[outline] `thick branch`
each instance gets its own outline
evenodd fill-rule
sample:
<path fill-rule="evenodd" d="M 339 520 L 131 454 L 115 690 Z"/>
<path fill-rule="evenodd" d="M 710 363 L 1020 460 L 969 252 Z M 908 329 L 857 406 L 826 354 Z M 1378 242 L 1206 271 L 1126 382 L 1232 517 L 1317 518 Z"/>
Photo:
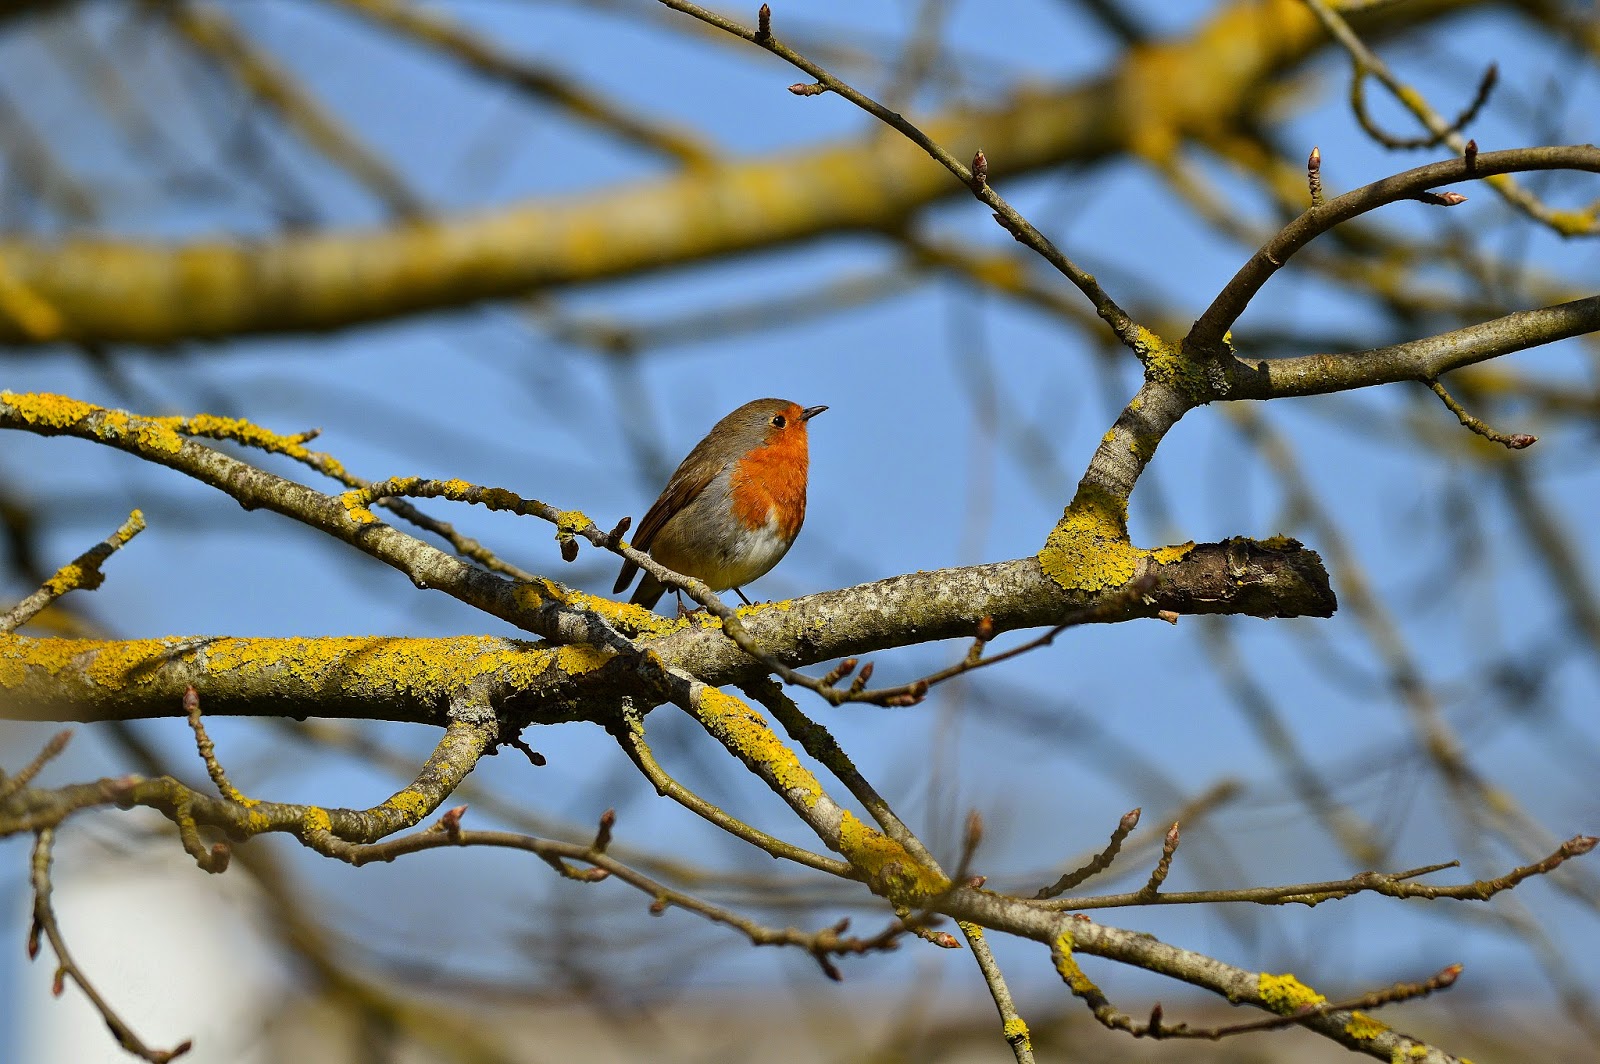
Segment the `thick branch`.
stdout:
<path fill-rule="evenodd" d="M 444 724 L 444 700 L 467 684 L 486 683 L 495 702 L 515 698 L 518 717 L 532 720 L 599 719 L 621 694 L 637 694 L 637 676 L 630 668 L 607 668 L 605 652 L 477 636 L 442 638 L 247 639 L 200 637 L 114 642 L 0 638 L 0 690 L 6 716 L 46 720 L 136 719 L 179 715 L 182 693 L 191 684 L 205 691 L 207 715 L 307 715 Z M 778 659 L 797 666 L 932 640 L 974 635 L 982 618 L 991 617 L 996 632 L 1053 624 L 1058 618 L 1114 597 L 1121 589 L 1067 592 L 1045 574 L 1036 558 L 918 573 L 740 611 L 753 638 Z M 1232 540 L 1196 546 L 1179 560 L 1162 566 L 1149 602 L 1131 603 L 1122 619 L 1154 616 L 1162 610 L 1191 614 L 1240 613 L 1261 616 L 1329 616 L 1337 605 L 1318 556 L 1291 541 Z M 658 637 L 639 642 L 667 665 L 690 673 L 713 685 L 750 682 L 766 673 L 700 614 Z"/>
<path fill-rule="evenodd" d="M 1525 349 L 1600 330 L 1600 295 L 1552 306 L 1519 312 L 1483 323 L 1405 343 L 1345 354 L 1318 354 L 1266 360 L 1236 360 L 1230 366 L 1230 399 L 1264 399 L 1322 394 L 1402 381 L 1427 381 L 1452 370 Z"/>
<path fill-rule="evenodd" d="M 289 235 L 272 240 L 164 244 L 110 240 L 0 241 L 0 256 L 20 282 L 61 313 L 69 340 L 163 344 L 184 338 L 340 328 L 554 286 L 592 281 L 846 231 L 873 232 L 936 200 L 965 191 L 914 145 L 873 131 L 851 141 L 819 144 L 575 198 L 533 201 L 486 213 L 387 228 Z M 1094 160 L 1135 148 L 1153 137 L 1180 138 L 1190 131 L 1210 130 L 1257 98 L 1261 84 L 1325 44 L 1324 34 L 1299 0 L 1243 0 L 1225 8 L 1186 39 L 1138 50 L 1114 73 L 1063 90 L 1027 92 L 994 109 L 949 111 L 920 124 L 957 157 L 969 157 L 981 143 L 999 174 L 1016 175 L 1074 160 Z M 1472 0 L 1425 0 L 1383 11 L 1361 26 L 1373 36 L 1474 4 Z M 36 342 L 11 321 L 0 320 L 0 343 Z"/>

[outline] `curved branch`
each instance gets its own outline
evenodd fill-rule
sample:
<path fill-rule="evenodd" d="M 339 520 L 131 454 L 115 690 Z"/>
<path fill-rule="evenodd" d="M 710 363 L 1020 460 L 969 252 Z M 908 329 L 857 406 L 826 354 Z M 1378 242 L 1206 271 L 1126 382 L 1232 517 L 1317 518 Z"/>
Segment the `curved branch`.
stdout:
<path fill-rule="evenodd" d="M 1283 228 L 1239 270 L 1196 321 L 1182 344 L 1187 353 L 1220 351 L 1224 337 L 1267 281 L 1297 252 L 1316 237 L 1338 225 L 1384 205 L 1417 196 L 1435 187 L 1507 173 L 1548 170 L 1574 170 L 1600 174 L 1600 149 L 1591 144 L 1506 150 L 1428 164 L 1372 183 L 1311 208 Z"/>

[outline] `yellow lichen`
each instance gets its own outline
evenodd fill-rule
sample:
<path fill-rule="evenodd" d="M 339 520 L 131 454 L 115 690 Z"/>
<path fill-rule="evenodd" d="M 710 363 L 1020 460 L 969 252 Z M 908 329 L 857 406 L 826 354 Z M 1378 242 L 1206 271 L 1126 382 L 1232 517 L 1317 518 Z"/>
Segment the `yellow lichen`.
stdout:
<path fill-rule="evenodd" d="M 53 598 L 58 597 L 72 590 L 85 587 L 85 573 L 82 567 L 76 564 L 69 564 L 58 570 L 44 585 L 44 591 Z"/>
<path fill-rule="evenodd" d="M 560 647 L 556 652 L 556 660 L 559 669 L 567 676 L 576 676 L 598 668 L 614 657 L 614 652 L 607 649 L 578 644 Z"/>
<path fill-rule="evenodd" d="M 948 879 L 918 861 L 896 841 L 864 824 L 846 809 L 842 814 L 840 829 L 840 851 L 853 867 L 864 873 L 873 889 L 897 905 L 912 907 L 928 898 L 945 892 L 950 886 Z"/>
<path fill-rule="evenodd" d="M 1405 1064 L 1426 1058 L 1429 1051 L 1427 1045 L 1407 1040 L 1391 1049 L 1390 1058 L 1390 1064 Z M 1472 1064 L 1467 1058 L 1459 1058 L 1462 1064 Z"/>
<path fill-rule="evenodd" d="M 1070 931 L 1063 931 L 1058 937 L 1052 950 L 1052 958 L 1057 972 L 1072 992 L 1079 997 L 1099 993 L 1099 989 L 1086 975 L 1073 957 L 1074 942 Z"/>
<path fill-rule="evenodd" d="M 704 687 L 693 707 L 698 720 L 709 732 L 748 765 L 774 782 L 787 794 L 810 809 L 823 793 L 820 784 L 812 773 L 804 767 L 791 749 L 782 742 L 757 712 L 740 700 L 712 687 Z"/>
<path fill-rule="evenodd" d="M 479 491 L 477 501 L 491 510 L 499 510 L 520 511 L 524 501 L 514 493 L 505 489 L 495 488 L 484 488 Z M 460 483 L 463 491 L 471 487 L 463 482 L 452 481 L 451 484 Z"/>
<path fill-rule="evenodd" d="M 368 492 L 361 490 L 353 490 L 342 493 L 340 497 L 341 503 L 352 522 L 359 525 L 364 525 L 378 523 L 378 519 L 368 507 L 369 497 Z"/>
<path fill-rule="evenodd" d="M 1150 462 L 1160 442 L 1160 436 L 1134 433 L 1130 439 L 1128 445 L 1129 451 L 1142 466 Z"/>
<path fill-rule="evenodd" d="M 556 518 L 557 534 L 570 536 L 594 523 L 580 510 L 565 510 L 557 513 Z"/>
<path fill-rule="evenodd" d="M 1562 235 L 1567 237 L 1593 234 L 1598 213 L 1592 208 L 1578 210 L 1570 209 L 1550 211 L 1547 216 L 1548 222 Z"/>
<path fill-rule="evenodd" d="M 1344 1028 L 1344 1032 L 1351 1037 L 1360 1040 L 1371 1040 L 1389 1029 L 1387 1025 L 1370 1017 L 1360 1011 L 1354 1011 Z"/>
<path fill-rule="evenodd" d="M 62 675 L 116 693 L 154 682 L 170 665 L 198 661 L 214 674 L 230 673 L 237 683 L 267 684 L 287 693 L 303 686 L 360 696 L 389 691 L 423 699 L 447 696 L 489 676 L 511 687 L 527 687 L 556 661 L 572 673 L 592 669 L 603 652 L 583 647 L 548 648 L 484 636 L 437 639 L 407 639 L 391 637 L 332 637 L 309 639 L 170 638 L 119 642 L 34 638 L 0 635 L 0 691 L 21 686 L 32 674 L 44 679 Z"/>
<path fill-rule="evenodd" d="M 1145 368 L 1145 376 L 1148 381 L 1164 384 L 1192 401 L 1205 401 L 1210 397 L 1211 387 L 1203 367 L 1198 360 L 1183 351 L 1180 345 L 1168 341 L 1147 329 L 1140 328 L 1136 331 L 1134 350 Z"/>
<path fill-rule="evenodd" d="M 1006 1040 L 1014 1044 L 1029 1039 L 1029 1030 L 1024 1020 L 1020 1017 L 1015 1017 L 1003 1023 L 1003 1033 Z"/>
<path fill-rule="evenodd" d="M 615 626 L 643 634 L 658 636 L 667 634 L 683 626 L 675 619 L 670 620 L 639 606 L 577 591 L 568 591 L 564 597 L 565 604 L 573 608 L 593 612 Z"/>
<path fill-rule="evenodd" d="M 317 806 L 308 806 L 302 816 L 302 827 L 307 832 L 325 832 L 331 830 L 331 818 L 327 811 Z"/>
<path fill-rule="evenodd" d="M 146 527 L 146 520 L 142 510 L 136 508 L 131 511 L 128 521 L 116 532 L 112 538 L 115 543 L 120 546 L 125 544 Z"/>
<path fill-rule="evenodd" d="M 1134 577 L 1142 552 L 1128 541 L 1126 529 L 1126 503 L 1102 487 L 1086 485 L 1080 488 L 1075 498 L 1049 536 L 1038 558 L 1047 575 L 1064 589 L 1093 591 L 1122 586 Z"/>
<path fill-rule="evenodd" d="M 1185 543 L 1158 548 L 1150 552 L 1150 556 L 1156 563 L 1166 565 L 1180 560 L 1193 551 L 1195 544 L 1192 540 Z"/>
<path fill-rule="evenodd" d="M 786 599 L 768 602 L 758 602 L 740 606 L 735 611 L 736 615 L 742 618 L 747 618 L 768 611 L 786 612 L 793 606 L 793 600 Z M 709 619 L 716 622 L 720 627 L 720 619 L 708 614 Z"/>
<path fill-rule="evenodd" d="M 8 391 L 0 391 L 0 401 L 17 409 L 24 419 L 30 423 L 42 427 L 61 429 L 68 428 L 85 420 L 100 408 L 64 396 L 46 393 L 15 393 Z"/>
<path fill-rule="evenodd" d="M 386 801 L 386 805 L 397 810 L 407 817 L 412 824 L 421 820 L 431 810 L 431 804 L 426 797 L 410 787 L 393 795 Z"/>
<path fill-rule="evenodd" d="M 1258 974 L 1258 994 L 1263 1004 L 1280 1015 L 1291 1015 L 1307 1007 L 1322 1004 L 1326 998 L 1301 982 L 1290 973 L 1279 975 L 1264 972 Z"/>

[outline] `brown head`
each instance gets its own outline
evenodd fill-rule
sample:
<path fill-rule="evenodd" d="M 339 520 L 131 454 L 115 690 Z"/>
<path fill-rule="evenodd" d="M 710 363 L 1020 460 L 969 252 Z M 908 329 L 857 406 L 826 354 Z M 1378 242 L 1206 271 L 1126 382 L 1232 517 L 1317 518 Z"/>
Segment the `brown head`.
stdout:
<path fill-rule="evenodd" d="M 826 405 L 803 408 L 793 402 L 772 397 L 748 402 L 722 418 L 710 431 L 697 452 L 709 445 L 705 458 L 719 462 L 738 459 L 755 451 L 776 448 L 804 462 L 807 454 L 807 423 L 809 419 L 826 410 Z"/>

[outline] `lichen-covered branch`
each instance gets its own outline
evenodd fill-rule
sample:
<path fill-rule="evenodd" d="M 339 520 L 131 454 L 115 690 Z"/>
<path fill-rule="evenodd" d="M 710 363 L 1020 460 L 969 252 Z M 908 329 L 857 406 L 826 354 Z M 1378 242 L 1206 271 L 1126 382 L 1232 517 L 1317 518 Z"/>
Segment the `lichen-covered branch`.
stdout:
<path fill-rule="evenodd" d="M 144 514 L 135 509 L 126 521 L 110 536 L 59 570 L 37 590 L 0 616 L 0 635 L 13 632 L 62 596 L 73 590 L 92 590 L 103 582 L 104 576 L 100 568 L 111 555 L 145 528 Z"/>
<path fill-rule="evenodd" d="M 68 340 L 164 344 L 178 339 L 340 328 L 556 286 L 593 281 L 846 231 L 879 232 L 887 222 L 963 190 L 916 146 L 873 134 L 735 161 L 575 198 L 531 201 L 476 215 L 446 217 L 425 225 L 296 234 L 249 242 L 204 240 L 173 244 L 93 238 L 50 241 L 0 240 L 0 256 L 19 282 L 59 311 Z M 1191 36 L 1137 50 L 1116 70 L 1078 85 L 1024 93 L 993 108 L 950 110 L 920 124 L 959 158 L 981 146 L 1008 176 L 1076 160 L 1092 160 L 1209 130 L 1248 106 L 1265 82 L 1328 44 L 1301 0 L 1238 0 L 1199 26 Z M 1373 37 L 1473 5 L 1476 0 L 1422 0 L 1375 13 L 1360 24 Z M 36 342 L 13 323 L 0 317 L 0 343 Z"/>
<path fill-rule="evenodd" d="M 1265 399 L 1324 394 L 1403 381 L 1426 382 L 1446 372 L 1563 339 L 1600 331 L 1600 296 L 1593 296 L 1553 306 L 1518 312 L 1486 322 L 1408 342 L 1357 352 L 1261 359 L 1239 358 L 1229 365 L 1229 399 Z"/>
<path fill-rule="evenodd" d="M 519 721 L 594 719 L 595 706 L 639 690 L 637 677 L 609 652 L 581 646 L 556 647 L 486 636 L 447 637 L 248 638 L 203 636 L 117 641 L 0 637 L 0 690 L 6 693 L 5 715 L 21 719 L 72 720 L 134 719 L 175 715 L 185 687 L 204 689 L 210 715 L 307 715 L 442 724 L 444 699 L 465 685 L 481 682 Z M 751 634 L 768 652 L 796 666 L 943 638 L 971 637 L 986 616 L 998 631 L 1046 625 L 1119 593 L 1120 587 L 1098 592 L 1063 590 L 1031 558 L 956 569 L 922 572 L 740 611 Z M 1318 558 L 1291 540 L 1260 542 L 1242 539 L 1194 546 L 1178 561 L 1159 566 L 1151 595 L 1106 622 L 1155 616 L 1164 609 L 1181 614 L 1236 613 L 1266 617 L 1331 615 L 1336 603 Z M 639 641 L 663 663 L 718 685 L 750 682 L 766 672 L 700 613 L 684 621 L 662 623 L 661 634 Z"/>

